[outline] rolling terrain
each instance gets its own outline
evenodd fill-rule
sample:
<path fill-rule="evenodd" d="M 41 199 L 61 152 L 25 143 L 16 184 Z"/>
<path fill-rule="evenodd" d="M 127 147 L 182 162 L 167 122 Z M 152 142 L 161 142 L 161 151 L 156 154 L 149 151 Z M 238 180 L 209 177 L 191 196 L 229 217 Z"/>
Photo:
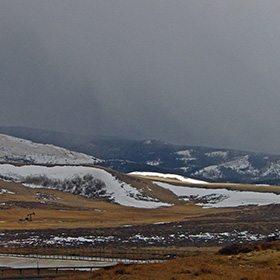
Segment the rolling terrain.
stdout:
<path fill-rule="evenodd" d="M 167 279 L 194 279 L 220 279 L 221 275 L 225 275 L 225 279 L 240 279 L 247 276 L 253 279 L 270 279 L 279 272 L 275 261 L 279 256 L 279 249 L 271 248 L 262 252 L 254 251 L 251 255 L 241 254 L 237 256 L 219 256 L 212 254 L 223 247 L 234 243 L 245 244 L 253 242 L 278 239 L 280 235 L 280 187 L 263 184 L 247 184 L 214 182 L 166 172 L 138 171 L 124 173 L 102 166 L 106 160 L 47 144 L 40 144 L 6 135 L 0 135 L 0 244 L 1 252 L 53 254 L 87 255 L 94 256 L 102 253 L 110 256 L 120 254 L 124 259 L 129 253 L 144 257 L 147 251 L 165 258 L 185 256 L 185 259 L 171 260 L 162 264 L 152 264 L 141 266 L 119 266 L 96 273 L 74 274 L 72 279 L 90 279 L 94 277 L 98 279 L 116 279 L 124 275 L 129 279 L 149 279 L 163 269 L 169 269 L 170 273 L 166 275 Z M 266 268 L 273 268 L 274 273 L 268 273 Z M 188 264 L 188 269 L 183 268 Z"/>
<path fill-rule="evenodd" d="M 245 242 L 264 239 L 270 236 L 279 236 L 280 205 L 274 204 L 259 206 L 246 206 L 223 208 L 203 208 L 197 205 L 195 201 L 180 201 L 171 206 L 155 208 L 128 207 L 95 198 L 91 198 L 51 189 L 38 189 L 26 187 L 19 183 L 0 181 L 1 194 L 0 199 L 0 244 L 4 245 L 13 244 L 20 244 L 42 246 L 47 244 L 69 246 L 118 246 L 133 247 L 140 244 L 144 247 L 164 247 L 169 246 L 192 247 L 217 247 L 235 242 Z M 24 218 L 30 213 L 35 213 L 31 221 Z M 17 238 L 13 235 L 17 231 Z"/>
<path fill-rule="evenodd" d="M 57 244 L 66 238 L 70 247 L 78 244 L 131 246 L 139 243 L 143 246 L 182 246 L 192 247 L 202 243 L 206 246 L 217 246 L 239 241 L 261 240 L 272 235 L 278 235 L 278 212 L 280 208 L 280 189 L 276 186 L 223 183 L 212 183 L 178 175 L 149 172 L 135 172 L 127 174 L 92 164 L 91 160 L 103 161 L 96 158 L 45 144 L 39 144 L 13 137 L 1 135 L 2 142 L 1 155 L 3 161 L 0 165 L 0 195 L 1 217 L 0 228 L 6 231 L 1 242 L 5 242 L 9 235 L 8 230 L 21 230 L 20 241 L 30 245 L 35 239 L 24 239 L 24 229 L 34 230 L 27 235 L 36 237 L 36 244 Z M 27 214 L 36 213 L 32 221 L 25 220 Z M 49 240 L 45 235 L 45 229 L 50 229 Z M 7 155 L 12 155 L 17 159 L 15 164 Z M 67 237 L 62 235 L 65 228 L 69 228 Z M 89 164 L 83 165 L 77 163 L 86 159 Z M 97 228 L 102 228 L 102 235 L 96 233 Z M 114 227 L 118 228 L 113 237 L 111 233 Z M 261 224 L 252 224 L 252 220 L 259 220 Z M 84 242 L 79 241 L 78 236 L 84 236 Z M 47 158 L 44 154 L 45 150 L 50 154 Z M 31 163 L 25 163 L 33 155 Z M 73 157 L 70 165 L 69 155 Z M 60 164 L 67 161 L 68 164 Z M 49 159 L 53 160 L 51 165 Z M 36 157 L 36 164 L 33 162 Z"/>
<path fill-rule="evenodd" d="M 148 140 L 138 141 L 114 138 L 97 135 L 81 135 L 20 127 L 0 127 L 0 133 L 6 134 L 30 140 L 36 142 L 55 145 L 103 159 L 104 160 L 98 164 L 121 172 L 144 171 L 148 171 L 178 174 L 189 177 L 213 182 L 250 183 L 257 183 L 273 185 L 280 185 L 280 155 L 275 155 L 236 150 L 182 145 L 176 145 L 154 140 Z"/>
<path fill-rule="evenodd" d="M 103 160 L 84 154 L 75 152 L 51 145 L 34 143 L 30 141 L 1 134 L 0 140 L 0 178 L 7 181 L 19 182 L 31 188 L 43 188 L 63 191 L 89 198 L 98 198 L 125 206 L 143 208 L 154 208 L 177 205 L 185 201 L 194 201 L 196 205 L 204 207 L 233 207 L 251 205 L 266 205 L 280 202 L 278 195 L 280 188 L 264 185 L 246 185 L 223 183 L 224 184 L 211 183 L 178 175 L 149 172 L 134 172 L 126 174 L 92 164 L 96 163 L 101 164 Z"/>

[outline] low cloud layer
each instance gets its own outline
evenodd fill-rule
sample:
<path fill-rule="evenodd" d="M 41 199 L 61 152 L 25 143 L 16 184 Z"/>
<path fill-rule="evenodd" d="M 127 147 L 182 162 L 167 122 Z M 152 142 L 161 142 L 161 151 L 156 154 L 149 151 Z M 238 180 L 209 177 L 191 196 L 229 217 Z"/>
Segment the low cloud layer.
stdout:
<path fill-rule="evenodd" d="M 280 3 L 276 1 L 210 1 L 109 1 L 71 0 L 49 1 L 28 0 L 24 1 L 5 0 L 0 2 L 0 109 L 1 115 L 0 126 L 27 126 L 90 134 L 103 134 L 135 139 L 153 138 L 180 144 L 202 145 L 268 152 L 280 154 L 280 133 L 278 127 L 280 116 L 280 58 L 279 54 L 280 36 Z"/>

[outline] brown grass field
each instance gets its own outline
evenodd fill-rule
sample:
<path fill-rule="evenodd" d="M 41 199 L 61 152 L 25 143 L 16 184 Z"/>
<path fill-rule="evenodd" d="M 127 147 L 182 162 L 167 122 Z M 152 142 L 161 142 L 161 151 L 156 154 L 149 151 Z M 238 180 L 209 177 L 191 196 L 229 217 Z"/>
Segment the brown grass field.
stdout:
<path fill-rule="evenodd" d="M 218 183 L 198 184 L 185 183 L 176 179 L 162 178 L 158 177 L 146 176 L 144 178 L 150 180 L 154 181 L 158 181 L 168 183 L 175 185 L 193 187 L 199 187 L 212 189 L 210 188 L 224 188 L 230 190 L 250 191 L 265 192 L 270 192 L 278 194 L 280 194 L 280 186 L 270 186 L 260 185 L 248 184 L 228 183 Z M 133 177 L 139 178 L 143 178 L 143 177 L 144 176 L 133 175 Z"/>
<path fill-rule="evenodd" d="M 125 207 L 95 199 L 87 199 L 83 197 L 53 190 L 28 188 L 19 183 L 11 183 L 0 180 L 0 187 L 16 193 L 17 194 L 4 194 L 0 195 L 0 229 L 33 229 L 56 228 L 82 228 L 115 227 L 128 224 L 134 225 L 137 224 L 147 224 L 161 222 L 173 222 L 202 217 L 210 214 L 235 211 L 235 209 L 203 209 L 192 202 L 179 201 L 175 195 L 169 191 L 161 188 L 149 181 L 157 179 L 157 177 L 143 178 L 139 180 L 137 176 L 129 176 L 119 173 L 120 179 L 133 184 L 142 189 L 150 196 L 156 196 L 166 202 L 174 204 L 175 206 L 155 209 L 142 209 L 130 207 Z M 224 188 L 250 191 L 271 192 L 280 193 L 280 186 L 275 186 L 271 187 L 250 185 L 234 184 L 214 184 L 201 185 L 201 187 L 214 188 Z M 28 222 L 20 222 L 19 219 L 23 219 L 30 212 L 36 211 L 36 215 L 32 223 Z M 166 179 L 162 179 L 159 181 L 168 182 L 174 184 L 179 184 L 178 180 Z M 198 187 L 200 185 L 194 185 L 179 183 L 182 185 Z"/>
<path fill-rule="evenodd" d="M 115 227 L 128 224 L 147 224 L 161 222 L 173 222 L 201 216 L 208 214 L 227 211 L 233 211 L 233 209 L 203 209 L 190 202 L 181 202 L 171 207 L 166 207 L 155 209 L 142 209 L 130 207 L 126 207 L 94 199 L 87 199 L 83 197 L 53 190 L 28 188 L 18 183 L 13 183 L 0 181 L 0 187 L 16 193 L 17 194 L 4 194 L 0 195 L 0 229 L 23 229 L 78 228 Z M 24 219 L 27 214 L 34 211 L 35 215 L 32 222 L 20 222 L 19 219 Z"/>
<path fill-rule="evenodd" d="M 248 245 L 230 246 L 223 249 L 227 251 L 227 254 L 221 254 L 218 250 L 214 253 L 203 253 L 193 256 L 189 256 L 182 258 L 178 258 L 157 263 L 139 264 L 119 264 L 115 266 L 101 269 L 93 272 L 69 271 L 61 271 L 56 275 L 53 272 L 45 270 L 41 272 L 44 275 L 51 275 L 55 276 L 57 280 L 89 280 L 93 279 L 106 280 L 114 279 L 119 280 L 127 279 L 125 280 L 186 280 L 190 279 L 207 280 L 250 280 L 275 280 L 280 279 L 280 241 L 267 241 L 265 242 L 256 242 Z M 19 275 L 18 271 L 5 272 L 5 277 L 15 277 Z M 23 276 L 34 276 L 38 275 L 36 270 L 23 272 Z"/>
<path fill-rule="evenodd" d="M 41 189 L 30 189 L 18 183 L 5 182 L 0 180 L 0 189 L 6 189 L 17 194 L 0 194 L 0 231 L 22 230 L 27 231 L 31 230 L 64 229 L 96 229 L 117 228 L 127 225 L 135 225 L 148 226 L 154 223 L 165 222 L 189 222 L 191 227 L 202 224 L 206 227 L 216 228 L 223 231 L 227 225 L 241 229 L 250 225 L 256 229 L 264 230 L 269 227 L 274 228 L 280 225 L 280 217 L 273 214 L 273 207 L 265 207 L 261 208 L 255 207 L 207 209 L 203 209 L 192 202 L 179 201 L 174 195 L 170 195 L 169 191 L 159 190 L 149 179 L 154 180 L 159 178 L 145 178 L 140 180 L 135 176 L 130 178 L 123 174 L 125 182 L 135 181 L 139 188 L 144 188 L 146 182 L 149 187 L 144 191 L 151 196 L 155 192 L 164 201 L 174 203 L 175 206 L 155 209 L 144 209 L 125 207 L 96 199 L 87 199 L 83 197 L 53 190 Z M 192 249 L 195 255 L 165 261 L 161 263 L 138 265 L 128 265 L 120 264 L 112 268 L 102 269 L 95 272 L 71 272 L 65 277 L 59 277 L 55 279 L 68 279 L 73 280 L 98 279 L 102 280 L 109 279 L 155 279 L 170 280 L 193 279 L 239 279 L 280 279 L 280 245 L 275 241 L 277 245 L 264 248 L 258 247 L 251 251 L 232 255 L 224 255 L 212 253 L 214 247 L 187 248 L 191 253 Z M 271 187 L 234 184 L 209 184 L 202 187 L 214 188 L 225 187 L 229 189 L 247 190 L 280 193 L 280 187 Z M 27 214 L 35 211 L 32 221 L 18 221 L 25 218 Z M 161 180 L 161 181 L 179 184 L 177 180 Z M 215 251 L 219 250 L 215 246 Z"/>
<path fill-rule="evenodd" d="M 162 263 L 135 265 L 137 264 L 129 265 L 120 264 L 114 267 L 102 269 L 96 272 L 78 273 L 74 273 L 70 274 L 66 277 L 58 277 L 57 279 L 61 280 L 70 279 L 84 280 L 97 279 L 104 280 L 117 279 L 121 280 L 125 279 L 144 280 L 158 279 L 163 280 L 186 280 L 190 279 L 207 280 L 247 280 L 251 279 L 260 280 L 275 280 L 280 279 L 280 260 L 279 241 L 276 241 L 265 248 L 259 245 L 251 251 L 246 253 L 241 253 L 229 255 L 213 254 L 206 253 L 198 255 L 166 261 Z"/>

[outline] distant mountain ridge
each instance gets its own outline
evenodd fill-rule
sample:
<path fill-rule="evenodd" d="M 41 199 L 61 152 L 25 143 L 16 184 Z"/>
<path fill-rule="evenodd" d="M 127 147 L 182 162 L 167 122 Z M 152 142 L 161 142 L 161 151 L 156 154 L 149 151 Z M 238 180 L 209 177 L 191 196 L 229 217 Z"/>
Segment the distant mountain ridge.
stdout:
<path fill-rule="evenodd" d="M 0 134 L 0 162 L 13 162 L 43 164 L 51 164 L 49 165 L 58 164 L 70 165 L 91 164 L 97 164 L 103 161 L 99 159 L 82 153 L 77 152 L 73 152 L 69 150 L 52 145 L 35 143 L 28 140 L 2 134 Z"/>
<path fill-rule="evenodd" d="M 280 185 L 280 155 L 275 155 L 227 149 L 223 149 L 178 145 L 174 145 L 155 140 L 135 141 L 97 135 L 81 135 L 20 127 L 0 127 L 0 133 L 2 133 L 31 140 L 31 141 L 51 144 L 102 159 L 98 164 L 108 167 L 121 172 L 146 171 L 169 173 L 177 174 L 206 181 L 225 182 L 254 183 Z"/>

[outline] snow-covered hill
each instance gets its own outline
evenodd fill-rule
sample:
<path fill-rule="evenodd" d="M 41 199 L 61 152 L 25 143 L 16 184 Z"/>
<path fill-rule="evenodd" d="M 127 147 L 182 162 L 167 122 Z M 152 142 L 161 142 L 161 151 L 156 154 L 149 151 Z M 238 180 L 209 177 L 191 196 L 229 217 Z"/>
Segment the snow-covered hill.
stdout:
<path fill-rule="evenodd" d="M 0 162 L 20 162 L 40 164 L 67 164 L 71 165 L 82 164 L 94 164 L 101 163 L 103 160 L 81 153 L 75 152 L 59 147 L 51 145 L 34 143 L 30 141 L 6 135 L 0 134 Z"/>
<path fill-rule="evenodd" d="M 142 208 L 154 208 L 171 205 L 160 201 L 158 199 L 147 196 L 142 190 L 135 187 L 120 180 L 104 169 L 92 167 L 80 166 L 55 166 L 51 167 L 34 165 L 15 166 L 11 164 L 0 164 L 0 178 L 22 183 L 26 186 L 33 188 L 46 188 L 59 190 L 91 198 L 97 197 L 106 199 L 121 205 Z"/>
<path fill-rule="evenodd" d="M 254 183 L 276 185 L 280 185 L 280 155 L 275 155 L 236 150 L 182 145 L 174 145 L 154 140 L 137 141 L 124 139 L 119 139 L 90 135 L 75 135 L 67 133 L 58 132 L 18 127 L 0 127 L 0 133 L 21 137 L 37 142 L 49 143 L 75 151 L 98 157 L 104 159 L 99 164 L 104 166 L 121 172 L 144 171 L 177 174 L 192 178 L 213 182 Z"/>
<path fill-rule="evenodd" d="M 15 166 L 11 164 L 0 164 L 0 179 L 9 180 L 22 183 L 26 186 L 32 188 L 44 188 L 60 190 L 89 198 L 102 198 L 124 206 L 143 208 L 154 208 L 171 206 L 173 204 L 164 202 L 157 198 L 155 193 L 148 187 L 149 190 L 153 196 L 148 195 L 143 191 L 143 187 L 139 188 L 132 184 L 127 183 L 120 179 L 117 175 L 113 175 L 106 170 L 97 167 L 75 166 L 55 166 L 51 167 L 35 165 L 29 165 Z M 205 187 L 197 187 L 199 183 L 194 180 L 190 183 L 187 178 L 170 174 L 162 174 L 157 173 L 158 177 L 178 179 L 182 182 L 182 186 L 174 185 L 153 180 L 152 184 L 156 185 L 166 191 L 173 193 L 178 200 L 192 201 L 196 204 L 205 208 L 234 207 L 250 205 L 259 205 L 280 204 L 280 195 L 270 193 L 246 191 L 230 190 L 223 188 L 212 189 L 207 188 L 208 183 L 201 184 Z M 140 175 L 145 173 L 133 173 Z M 147 173 L 148 177 L 152 174 Z M 190 187 L 184 184 L 188 183 Z"/>
<path fill-rule="evenodd" d="M 102 168 L 82 166 L 83 165 L 101 164 L 104 161 L 92 156 L 72 151 L 52 145 L 35 143 L 30 141 L 6 135 L 0 134 L 0 178 L 23 183 L 30 187 L 55 189 L 72 193 L 90 198 L 102 198 L 126 206 L 146 208 L 155 208 L 163 206 L 169 206 L 169 204 L 158 200 L 155 195 L 151 197 L 147 195 L 140 189 L 130 184 L 124 182 Z M 16 166 L 8 163 L 19 163 L 28 165 Z M 53 167 L 42 166 L 40 165 L 50 165 Z"/>
<path fill-rule="evenodd" d="M 204 208 L 212 208 L 233 207 L 253 205 L 261 206 L 262 205 L 276 204 L 280 204 L 280 195 L 273 193 L 268 193 L 247 191 L 229 190 L 224 188 L 220 189 L 212 189 L 192 187 L 180 186 L 175 186 L 167 183 L 159 182 L 155 182 L 160 186 L 171 191 L 177 195 L 181 199 L 187 201 L 192 200 L 198 205 Z"/>
<path fill-rule="evenodd" d="M 162 182 L 156 181 L 154 183 L 163 188 L 171 191 L 181 200 L 190 201 L 194 201 L 198 205 L 204 208 L 236 207 L 240 206 L 251 205 L 257 205 L 280 204 L 280 195 L 275 193 L 267 192 L 260 192 L 233 190 L 229 190 L 225 188 L 207 188 L 208 182 L 197 180 L 174 174 L 165 174 L 154 172 L 132 172 L 131 175 L 141 176 L 150 178 L 167 179 L 172 179 L 183 183 L 187 183 L 191 186 L 189 187 L 185 185 L 180 186 Z M 200 185 L 200 187 L 196 187 L 196 185 Z"/>
<path fill-rule="evenodd" d="M 134 172 L 130 178 L 123 174 L 96 167 L 80 166 L 88 164 L 104 164 L 104 161 L 91 156 L 51 145 L 34 143 L 30 141 L 0 134 L 0 178 L 23 183 L 30 187 L 56 189 L 91 198 L 102 198 L 126 206 L 145 208 L 155 208 L 163 206 L 170 206 L 178 200 L 190 200 L 204 207 L 229 207 L 252 204 L 261 205 L 276 203 L 280 205 L 280 196 L 272 193 L 267 193 L 232 191 L 224 189 L 207 189 L 208 182 L 194 179 L 177 174 L 148 172 Z M 192 173 L 203 177 L 221 179 L 226 170 L 240 175 L 249 173 L 253 176 L 260 175 L 253 165 L 257 162 L 252 160 L 252 155 L 237 153 L 230 155 L 230 151 L 211 151 L 202 149 L 199 153 L 193 149 L 169 152 L 171 162 L 176 155 L 176 160 L 183 163 L 190 168 L 194 162 L 203 162 L 201 154 L 204 153 L 204 157 L 208 158 L 207 164 Z M 147 177 L 159 177 L 176 180 L 182 183 L 182 187 L 160 182 L 149 182 L 153 185 L 147 185 L 147 181 L 141 181 L 140 187 L 135 175 Z M 278 170 L 280 165 L 277 157 L 261 157 L 268 161 L 273 159 L 273 163 L 267 164 L 268 168 L 259 169 L 263 174 L 268 175 Z M 167 201 L 161 201 L 155 192 L 151 188 L 156 185 L 174 198 Z M 18 166 L 9 163 L 25 163 L 27 164 Z M 161 158 L 160 165 L 165 161 Z M 175 171 L 179 169 L 174 164 Z M 186 188 L 186 183 L 192 186 Z M 50 165 L 53 167 L 41 166 L 43 165 Z M 148 142 L 143 145 L 152 145 Z M 120 162 L 125 165 L 127 161 Z"/>

